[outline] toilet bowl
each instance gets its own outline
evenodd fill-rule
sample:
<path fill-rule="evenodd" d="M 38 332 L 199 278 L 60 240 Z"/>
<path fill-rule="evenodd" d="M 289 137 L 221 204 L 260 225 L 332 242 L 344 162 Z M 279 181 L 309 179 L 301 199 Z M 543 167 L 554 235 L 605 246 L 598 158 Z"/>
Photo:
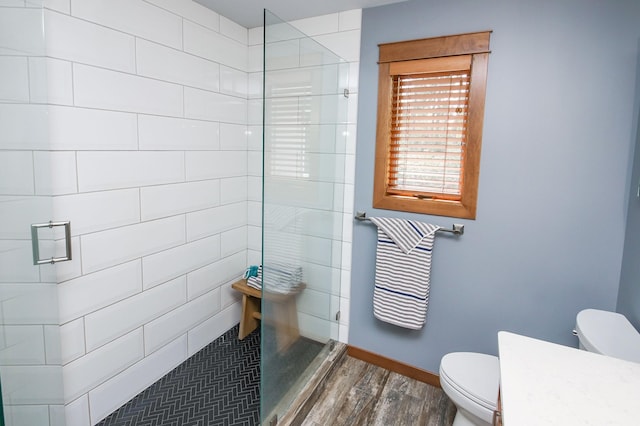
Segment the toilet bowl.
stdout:
<path fill-rule="evenodd" d="M 457 410 L 453 426 L 484 426 L 492 424 L 493 413 L 496 408 L 499 384 L 499 361 L 497 357 L 480 353 L 462 352 L 454 352 L 446 355 L 442 358 L 439 372 L 442 389 L 455 405 Z"/>
<path fill-rule="evenodd" d="M 457 410 L 453 426 L 486 426 L 491 425 L 498 395 L 499 381 L 499 361 L 497 357 L 485 354 L 466 352 L 453 352 L 442 357 L 440 368 L 440 382 L 443 390 L 455 405 Z M 579 348 L 595 353 L 640 363 L 640 334 L 622 314 L 592 309 L 586 309 L 578 313 L 574 333 L 579 337 Z"/>

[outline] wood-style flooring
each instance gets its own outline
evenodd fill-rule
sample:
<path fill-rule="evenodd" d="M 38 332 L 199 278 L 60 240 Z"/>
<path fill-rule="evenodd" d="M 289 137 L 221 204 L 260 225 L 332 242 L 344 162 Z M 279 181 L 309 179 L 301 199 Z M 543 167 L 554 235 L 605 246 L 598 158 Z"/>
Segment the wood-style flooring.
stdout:
<path fill-rule="evenodd" d="M 349 425 L 376 426 L 404 425 L 411 426 L 451 426 L 455 415 L 455 407 L 441 389 L 390 371 L 349 356 L 344 356 L 339 366 L 329 376 L 319 397 L 301 424 L 308 426 L 345 426 Z"/>

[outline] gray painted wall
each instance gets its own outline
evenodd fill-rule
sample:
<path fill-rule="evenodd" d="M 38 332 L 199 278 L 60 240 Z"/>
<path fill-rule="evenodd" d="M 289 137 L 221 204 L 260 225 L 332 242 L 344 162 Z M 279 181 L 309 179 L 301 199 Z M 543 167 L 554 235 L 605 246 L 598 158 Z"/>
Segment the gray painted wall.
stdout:
<path fill-rule="evenodd" d="M 628 194 L 629 199 L 622 266 L 617 310 L 628 318 L 636 328 L 640 330 L 640 198 L 637 193 L 640 189 L 640 126 L 637 133 L 637 139 L 635 147 L 635 153 Z M 636 85 L 636 121 L 639 122 L 637 112 L 640 107 L 640 96 L 638 92 L 640 88 L 640 55 L 638 61 Z"/>
<path fill-rule="evenodd" d="M 577 311 L 589 307 L 615 311 L 620 278 L 626 220 L 629 159 L 636 137 L 634 110 L 637 51 L 640 32 L 640 3 L 634 0 L 609 2 L 595 0 L 531 1 L 417 0 L 363 11 L 355 198 L 355 210 L 365 210 L 368 214 L 410 218 L 447 226 L 455 222 L 466 224 L 466 235 L 453 239 L 439 234 L 434 249 L 427 325 L 420 331 L 410 331 L 377 321 L 372 312 L 376 232 L 372 224 L 354 223 L 350 331 L 349 344 L 437 373 L 441 356 L 452 351 L 475 351 L 497 354 L 497 330 L 507 330 L 567 345 L 577 344 L 571 333 Z M 492 31 L 477 219 L 473 221 L 372 209 L 372 196 L 377 90 L 378 43 L 486 30 Z"/>

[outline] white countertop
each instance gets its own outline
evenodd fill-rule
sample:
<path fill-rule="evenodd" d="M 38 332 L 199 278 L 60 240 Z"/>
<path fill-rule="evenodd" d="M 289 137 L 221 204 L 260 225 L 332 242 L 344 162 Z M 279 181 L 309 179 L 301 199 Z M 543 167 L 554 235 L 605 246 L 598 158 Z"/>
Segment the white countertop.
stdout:
<path fill-rule="evenodd" d="M 501 384 L 502 417 L 504 426 L 577 425 L 640 425 L 640 364 L 592 353 L 507 332 L 498 332 Z"/>

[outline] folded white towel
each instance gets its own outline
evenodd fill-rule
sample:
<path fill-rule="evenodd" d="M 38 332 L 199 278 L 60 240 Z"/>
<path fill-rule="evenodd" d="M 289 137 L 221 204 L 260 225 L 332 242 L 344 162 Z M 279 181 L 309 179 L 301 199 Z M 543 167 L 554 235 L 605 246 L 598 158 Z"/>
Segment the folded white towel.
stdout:
<path fill-rule="evenodd" d="M 420 329 L 425 324 L 429 293 L 429 282 L 431 258 L 435 234 L 439 227 L 434 225 L 402 219 L 390 218 L 370 217 L 371 221 L 378 226 L 378 240 L 376 254 L 376 266 L 374 296 L 374 316 L 383 321 L 403 327 L 413 329 Z"/>

